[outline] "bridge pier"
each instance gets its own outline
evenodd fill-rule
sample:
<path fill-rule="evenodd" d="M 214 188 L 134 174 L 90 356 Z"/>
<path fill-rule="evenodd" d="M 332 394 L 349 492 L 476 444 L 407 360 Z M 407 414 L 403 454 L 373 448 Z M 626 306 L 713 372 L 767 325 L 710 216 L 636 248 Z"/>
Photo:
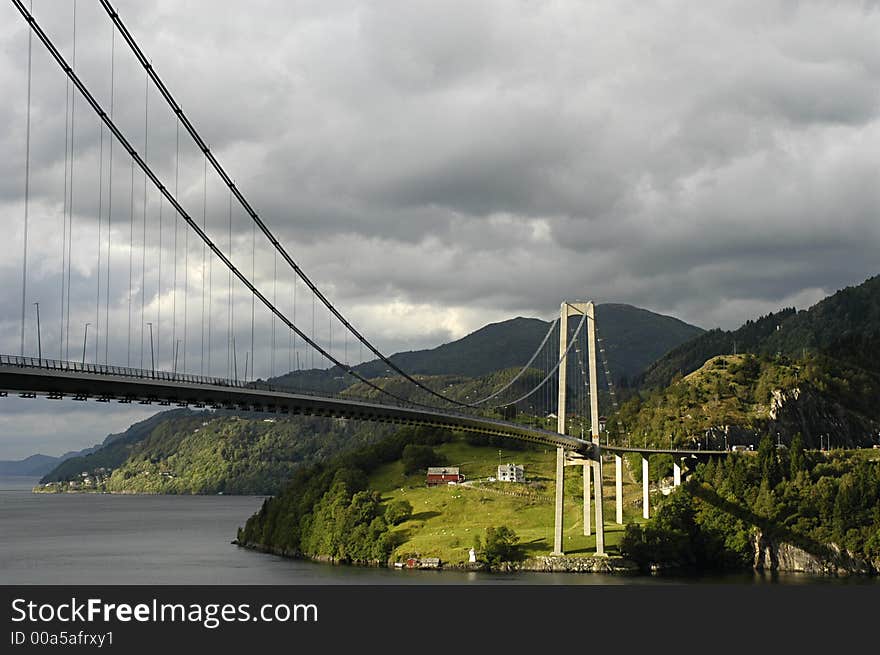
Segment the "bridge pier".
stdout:
<path fill-rule="evenodd" d="M 559 556 L 564 554 L 562 542 L 563 536 L 563 506 L 564 484 L 565 453 L 563 447 L 557 447 L 556 470 L 555 511 L 554 534 L 554 546 L 551 554 Z"/>
<path fill-rule="evenodd" d="M 680 460 L 673 458 L 673 486 L 676 487 L 680 486 L 681 482 L 681 464 Z"/>
<path fill-rule="evenodd" d="M 618 525 L 623 525 L 623 504 L 622 481 L 622 457 L 615 453 L 615 488 L 616 514 L 615 518 Z"/>
<path fill-rule="evenodd" d="M 589 462 L 582 466 L 583 474 L 583 532 L 584 536 L 591 536 L 591 530 L 591 463 Z"/>
<path fill-rule="evenodd" d="M 642 454 L 642 474 L 643 516 L 644 520 L 649 518 L 649 464 L 648 457 L 644 454 Z"/>
<path fill-rule="evenodd" d="M 598 441 L 598 437 L 594 437 L 595 452 L 593 464 L 595 503 L 596 549 L 595 551 L 596 555 L 605 555 L 604 546 L 604 503 L 603 486 L 602 482 L 603 478 L 603 471 L 602 456 Z"/>

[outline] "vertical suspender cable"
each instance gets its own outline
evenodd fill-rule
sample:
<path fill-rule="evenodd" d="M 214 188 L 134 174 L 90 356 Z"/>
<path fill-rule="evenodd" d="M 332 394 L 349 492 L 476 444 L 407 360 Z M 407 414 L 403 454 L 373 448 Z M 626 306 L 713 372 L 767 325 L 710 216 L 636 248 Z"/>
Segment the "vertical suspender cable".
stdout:
<path fill-rule="evenodd" d="M 99 119 L 99 129 L 100 133 L 99 140 L 99 155 L 98 176 L 99 180 L 98 189 L 97 237 L 96 280 L 96 300 L 95 331 L 95 364 L 98 364 L 98 357 L 100 342 L 100 309 L 101 287 L 101 268 L 102 254 L 101 243 L 102 239 L 103 193 L 103 161 L 104 125 L 103 121 Z"/>
<path fill-rule="evenodd" d="M 270 376 L 274 378 L 275 370 L 274 372 L 276 344 L 276 317 L 274 313 L 272 314 L 271 333 L 270 366 Z M 277 305 L 277 251 L 273 256 L 273 285 L 272 289 L 273 297 L 273 305 Z"/>
<path fill-rule="evenodd" d="M 233 368 L 232 337 L 233 339 L 232 319 L 234 310 L 232 306 L 232 271 L 227 271 L 226 284 L 226 318 L 227 322 L 226 327 L 226 375 L 227 379 L 232 379 Z M 230 190 L 229 195 L 229 259 L 232 259 L 232 193 Z"/>
<path fill-rule="evenodd" d="M 30 142 L 31 112 L 32 57 L 32 30 L 28 30 L 28 55 L 27 78 L 27 110 L 26 127 L 25 182 L 24 215 L 23 238 L 22 283 L 21 324 L 21 334 L 20 355 L 24 357 L 25 343 L 25 335 L 27 272 L 27 260 L 29 203 Z M 31 2 L 31 13 L 32 11 L 32 0 Z"/>
<path fill-rule="evenodd" d="M 128 323 L 127 346 L 127 366 L 131 367 L 131 349 L 132 327 L 133 280 L 134 227 L 134 157 L 131 158 L 130 179 L 130 200 L 129 204 L 130 216 L 129 266 L 129 283 L 128 306 Z"/>
<path fill-rule="evenodd" d="M 316 298 L 313 290 L 312 297 L 312 333 L 311 337 L 313 342 L 315 341 L 316 323 Z M 314 355 L 315 355 L 314 349 L 312 349 L 311 356 L 311 368 L 314 369 L 315 365 Z"/>
<path fill-rule="evenodd" d="M 66 255 L 67 249 L 66 241 L 67 237 L 67 216 L 69 161 L 70 109 L 70 79 L 67 77 L 65 92 L 65 156 L 63 214 L 62 229 L 61 288 L 59 334 L 59 360 L 64 360 L 64 320 Z"/>
<path fill-rule="evenodd" d="M 155 360 L 158 366 L 161 366 L 161 334 L 162 280 L 163 231 L 163 211 L 164 197 L 160 192 L 159 197 L 159 206 L 158 255 L 158 269 L 157 308 L 156 333 L 156 353 Z"/>
<path fill-rule="evenodd" d="M 213 262 L 214 256 L 209 256 L 207 264 L 208 268 L 207 275 L 208 275 L 207 326 L 208 343 L 207 350 L 207 374 L 211 376 L 212 368 L 212 347 L 213 325 Z M 205 217 L 204 231 L 207 232 L 206 225 L 206 219 Z M 207 190 L 205 187 L 205 195 Z M 203 244 L 203 249 L 206 247 Z"/>
<path fill-rule="evenodd" d="M 178 250 L 178 223 L 179 217 L 175 211 L 173 224 L 174 228 L 173 245 L 173 271 L 172 280 L 173 284 L 172 303 L 172 341 L 171 339 L 173 362 L 173 369 L 176 373 L 177 355 L 176 318 L 177 282 Z M 175 166 L 175 196 L 177 196 L 177 182 L 179 162 L 179 158 L 177 155 Z M 177 131 L 178 155 L 179 155 L 179 121 L 176 121 Z"/>
<path fill-rule="evenodd" d="M 293 323 L 296 324 L 296 317 L 297 295 L 298 277 L 294 275 L 293 280 Z M 298 361 L 298 355 L 296 339 L 296 334 L 291 330 L 293 341 L 293 348 L 296 358 L 296 370 L 300 369 L 299 368 Z"/>
<path fill-rule="evenodd" d="M 146 240 L 146 236 L 147 214 L 146 210 L 147 202 L 147 176 L 145 172 L 144 177 L 143 191 L 142 232 L 141 273 L 141 291 L 140 334 L 140 368 L 144 369 L 145 306 L 146 292 L 146 278 L 145 274 L 146 252 L 147 245 Z M 149 77 L 147 77 L 145 88 L 144 119 L 144 162 L 148 161 L 148 103 Z"/>
<path fill-rule="evenodd" d="M 293 372 L 293 331 L 288 329 L 288 372 Z M 291 294 L 295 294 L 295 285 L 293 290 Z M 295 283 L 295 276 L 294 277 L 294 285 Z M 295 304 L 295 302 L 294 296 L 293 301 Z"/>
<path fill-rule="evenodd" d="M 206 277 L 205 273 L 206 259 L 206 252 L 205 245 L 203 242 L 202 248 L 201 283 L 201 318 L 200 341 L 200 351 L 201 355 L 200 368 L 200 374 L 204 375 L 205 363 L 205 285 Z M 206 199 L 207 179 L 206 175 L 207 167 L 207 159 L 204 160 L 203 181 L 203 211 L 202 230 L 205 231 L 206 223 Z"/>
<path fill-rule="evenodd" d="M 232 287 L 230 293 L 231 305 L 232 355 L 232 368 L 235 380 L 238 381 L 237 354 L 237 348 L 235 339 L 236 329 L 235 306 L 235 300 L 237 295 L 235 292 L 235 287 Z M 230 204 L 230 228 L 231 226 L 232 216 L 231 203 Z M 230 243 L 232 237 L 230 232 Z"/>
<path fill-rule="evenodd" d="M 255 379 L 254 373 L 255 352 L 254 354 L 255 341 L 254 337 L 255 317 L 255 295 L 252 291 L 251 298 L 251 342 L 250 349 L 251 377 Z M 255 280 L 255 243 L 256 225 L 252 222 L 252 253 L 251 280 Z"/>
<path fill-rule="evenodd" d="M 70 308 L 71 266 L 73 231 L 74 206 L 73 202 L 74 196 L 75 144 L 75 119 L 76 97 L 75 90 L 71 90 L 71 132 L 70 139 L 71 145 L 70 154 L 71 158 L 70 167 L 70 182 L 68 208 L 68 221 L 67 256 L 66 261 L 67 267 L 65 331 L 65 359 L 69 359 L 70 331 Z M 74 70 L 76 66 L 76 46 L 77 0 L 73 2 L 73 37 L 71 66 Z"/>
<path fill-rule="evenodd" d="M 109 317 L 110 287 L 112 278 L 111 271 L 111 240 L 113 184 L 113 149 L 115 138 L 110 137 L 108 183 L 107 254 L 107 277 L 105 307 L 105 356 L 104 361 L 105 365 L 109 364 L 109 343 L 110 339 L 109 328 Z M 110 116 L 112 121 L 114 112 L 115 90 L 115 26 L 113 26 L 111 37 L 111 83 Z"/>
<path fill-rule="evenodd" d="M 184 303 L 183 330 L 183 341 L 182 368 L 185 373 L 187 370 L 186 366 L 188 327 L 188 276 L 189 270 L 188 266 L 189 252 L 189 229 L 185 229 L 184 248 L 184 294 L 183 299 Z M 178 197 L 179 171 L 179 120 L 177 126 L 176 156 L 175 173 L 175 197 Z M 175 213 L 178 221 L 180 217 L 179 211 Z"/>

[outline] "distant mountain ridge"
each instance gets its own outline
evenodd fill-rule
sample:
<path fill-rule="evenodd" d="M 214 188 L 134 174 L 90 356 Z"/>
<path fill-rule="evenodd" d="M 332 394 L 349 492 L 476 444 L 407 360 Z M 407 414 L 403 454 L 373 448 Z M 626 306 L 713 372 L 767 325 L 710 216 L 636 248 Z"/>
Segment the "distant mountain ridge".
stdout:
<path fill-rule="evenodd" d="M 396 353 L 390 357 L 391 361 L 410 374 L 425 375 L 458 375 L 476 378 L 499 370 L 524 366 L 550 328 L 549 322 L 534 318 L 517 317 L 487 325 L 460 339 L 429 349 Z M 625 304 L 607 303 L 596 306 L 596 322 L 614 382 L 636 376 L 655 360 L 671 349 L 703 333 L 703 329 L 674 318 Z M 337 367 L 326 371 L 295 371 L 271 380 L 278 384 L 302 388 L 317 388 L 338 391 L 350 384 Z M 357 372 L 368 378 L 378 378 L 392 373 L 381 360 L 374 360 L 354 367 Z"/>
<path fill-rule="evenodd" d="M 35 477 L 42 476 L 48 473 L 61 463 L 69 459 L 86 455 L 100 448 L 100 443 L 96 445 L 79 451 L 71 451 L 59 456 L 50 456 L 42 454 L 35 454 L 20 460 L 0 460 L 0 475 Z"/>

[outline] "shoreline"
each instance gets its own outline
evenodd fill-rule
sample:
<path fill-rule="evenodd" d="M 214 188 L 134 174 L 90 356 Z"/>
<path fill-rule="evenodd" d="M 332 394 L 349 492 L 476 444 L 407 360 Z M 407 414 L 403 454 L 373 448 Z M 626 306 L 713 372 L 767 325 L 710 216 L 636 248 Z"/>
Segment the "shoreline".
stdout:
<path fill-rule="evenodd" d="M 33 487 L 29 492 L 36 495 L 106 495 L 129 496 L 160 496 L 183 497 L 201 496 L 208 497 L 236 497 L 259 498 L 268 498 L 273 497 L 272 494 L 210 493 L 180 493 L 158 492 L 130 491 L 114 491 L 90 489 L 52 490 L 46 490 L 40 487 Z"/>
<path fill-rule="evenodd" d="M 297 552 L 255 544 L 241 544 L 234 538 L 230 543 L 240 548 L 290 559 L 339 566 L 350 566 L 364 568 L 381 568 L 405 570 L 476 571 L 491 573 L 539 572 L 562 573 L 595 573 L 629 575 L 642 573 L 639 567 L 633 562 L 624 558 L 615 556 L 585 556 L 581 557 L 551 556 L 541 556 L 533 557 L 517 562 L 505 562 L 499 567 L 491 567 L 482 563 L 446 563 L 440 562 L 436 565 L 425 566 L 419 565 L 407 567 L 403 562 L 392 563 L 376 561 L 364 562 L 357 561 L 341 562 L 328 557 L 309 557 Z"/>
<path fill-rule="evenodd" d="M 297 552 L 255 544 L 243 544 L 234 539 L 229 543 L 246 550 L 279 556 L 288 559 L 343 567 L 374 568 L 385 568 L 404 571 L 408 570 L 467 571 L 508 574 L 515 573 L 569 573 L 576 574 L 593 573 L 624 576 L 662 576 L 667 574 L 679 576 L 708 577 L 720 575 L 752 574 L 771 577 L 777 574 L 799 575 L 817 582 L 830 579 L 860 578 L 875 579 L 879 574 L 870 570 L 855 570 L 831 569 L 809 570 L 794 568 L 779 568 L 747 567 L 742 569 L 697 571 L 676 565 L 655 563 L 646 571 L 640 568 L 635 562 L 619 556 L 557 556 L 549 555 L 532 557 L 516 562 L 504 562 L 500 567 L 491 567 L 481 563 L 440 563 L 435 566 L 407 566 L 403 563 L 375 562 L 341 562 L 328 557 L 309 557 Z"/>

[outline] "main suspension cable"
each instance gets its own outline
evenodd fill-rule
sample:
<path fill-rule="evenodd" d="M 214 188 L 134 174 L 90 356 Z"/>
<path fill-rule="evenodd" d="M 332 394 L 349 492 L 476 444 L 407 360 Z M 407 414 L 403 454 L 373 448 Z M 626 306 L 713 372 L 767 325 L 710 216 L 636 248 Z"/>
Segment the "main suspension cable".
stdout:
<path fill-rule="evenodd" d="M 116 25 L 131 50 L 167 103 L 187 130 L 198 147 L 250 217 L 286 262 L 346 329 L 389 367 L 411 383 L 445 402 L 464 407 L 468 404 L 448 397 L 432 389 L 404 371 L 360 333 L 323 294 L 293 259 L 252 207 L 216 158 L 183 111 L 155 70 L 116 11 L 108 0 L 99 0 L 111 19 Z"/>
<path fill-rule="evenodd" d="M 83 97 L 104 122 L 111 132 L 154 185 L 182 217 L 203 242 L 269 310 L 290 329 L 294 330 L 304 341 L 323 356 L 344 370 L 343 363 L 334 359 L 331 354 L 310 338 L 296 326 L 276 307 L 254 285 L 209 238 L 197 223 L 170 192 L 135 149 L 73 70 L 21 0 L 11 0 L 35 33 Z M 386 390 L 360 375 L 356 371 L 348 370 L 352 375 L 368 386 L 401 402 L 412 405 L 418 404 Z"/>

